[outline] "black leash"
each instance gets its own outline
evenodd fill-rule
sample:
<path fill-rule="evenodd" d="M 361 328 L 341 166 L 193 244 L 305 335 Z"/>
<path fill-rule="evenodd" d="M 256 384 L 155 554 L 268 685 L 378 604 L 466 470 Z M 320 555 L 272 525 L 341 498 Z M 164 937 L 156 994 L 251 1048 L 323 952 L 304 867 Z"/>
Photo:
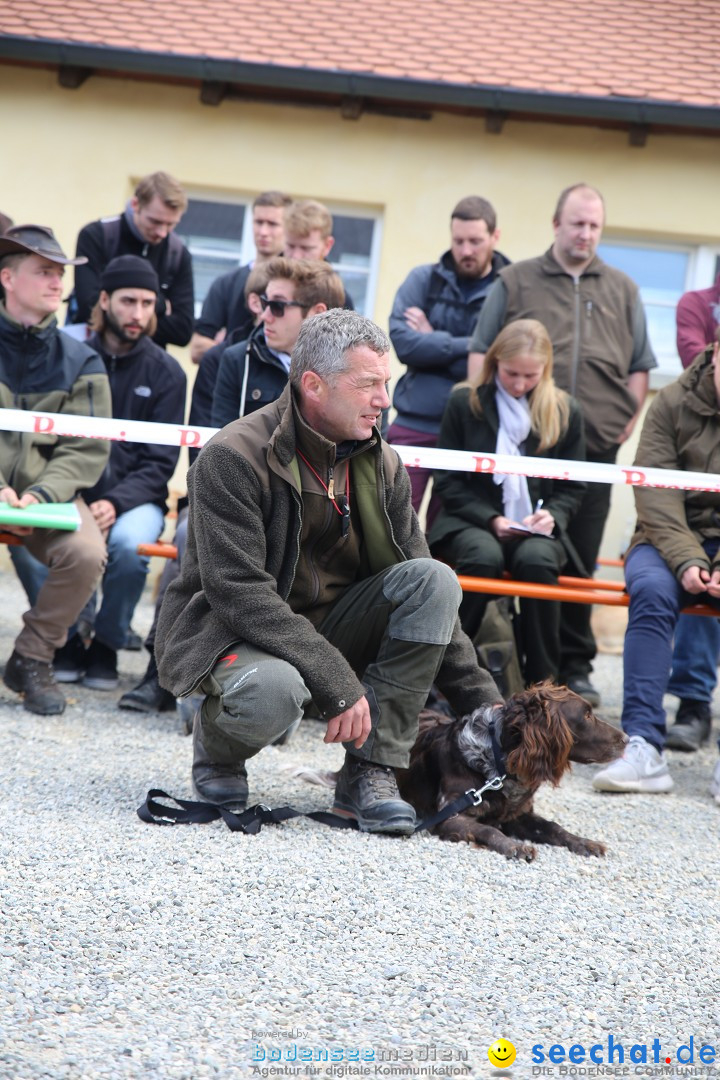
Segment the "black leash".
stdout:
<path fill-rule="evenodd" d="M 294 818 L 305 817 L 334 828 L 359 829 L 357 821 L 326 811 L 302 812 L 290 806 L 271 808 L 263 804 L 257 804 L 241 812 L 234 812 L 218 805 L 175 798 L 161 789 L 151 789 L 137 813 L 142 821 L 155 825 L 204 824 L 222 819 L 231 831 L 252 835 L 259 833 L 265 824 L 278 824 Z M 450 817 L 455 816 L 471 805 L 479 805 L 486 790 L 500 790 L 505 777 L 496 776 L 479 789 L 470 789 L 434 815 L 415 826 L 415 833 L 430 829 Z M 157 800 L 168 800 L 172 805 Z"/>

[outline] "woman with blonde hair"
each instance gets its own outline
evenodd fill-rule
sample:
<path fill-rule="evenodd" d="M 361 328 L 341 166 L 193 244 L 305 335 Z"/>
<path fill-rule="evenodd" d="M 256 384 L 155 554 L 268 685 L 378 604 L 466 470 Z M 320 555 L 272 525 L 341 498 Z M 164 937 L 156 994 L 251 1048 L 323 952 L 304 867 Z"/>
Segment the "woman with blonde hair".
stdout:
<path fill-rule="evenodd" d="M 435 490 L 443 505 L 427 537 L 434 554 L 450 562 L 459 574 L 500 578 L 506 569 L 515 579 L 555 584 L 572 548 L 565 536 L 566 527 L 581 502 L 585 485 L 575 482 L 492 473 L 442 472 L 435 473 Z M 585 444 L 582 418 L 578 404 L 555 384 L 552 377 L 553 351 L 546 328 L 536 320 L 523 318 L 505 326 L 486 353 L 480 375 L 456 387 L 448 401 L 441 427 L 438 447 L 479 453 L 585 460 Z M 524 673 L 527 684 L 546 678 L 557 678 L 560 660 L 560 603 L 523 599 L 520 603 L 520 646 L 524 659 Z M 460 608 L 461 624 L 471 638 L 476 637 L 490 596 L 466 592 Z"/>

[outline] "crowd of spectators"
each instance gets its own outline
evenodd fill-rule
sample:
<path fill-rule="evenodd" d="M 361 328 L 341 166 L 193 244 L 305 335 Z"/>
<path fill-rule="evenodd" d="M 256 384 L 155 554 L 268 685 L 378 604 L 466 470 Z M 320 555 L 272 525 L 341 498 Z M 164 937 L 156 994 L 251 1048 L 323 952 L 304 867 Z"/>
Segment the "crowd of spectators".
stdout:
<path fill-rule="evenodd" d="M 185 419 L 186 374 L 165 346 L 187 346 L 196 369 L 188 421 L 224 429 L 286 395 L 294 348 L 305 322 L 332 309 L 352 311 L 353 302 L 331 262 L 333 218 L 323 203 L 267 190 L 251 205 L 255 260 L 215 279 L 195 319 L 192 257 L 176 232 L 189 201 L 176 179 L 160 171 L 142 179 L 121 214 L 83 226 L 74 258 L 65 255 L 50 228 L 0 219 L 0 406 L 179 424 Z M 434 262 L 410 269 L 390 312 L 388 334 L 404 371 L 396 384 L 387 441 L 397 444 L 612 463 L 643 412 L 654 358 L 638 287 L 596 254 L 606 219 L 602 193 L 581 182 L 563 190 L 551 217 L 552 241 L 544 253 L 514 264 L 497 249 L 500 233 L 494 207 L 481 196 L 464 197 L 450 212 L 450 247 Z M 162 533 L 178 448 L 3 431 L 0 435 L 0 501 L 19 508 L 73 501 L 81 526 L 72 532 L 10 524 L 18 542 L 9 550 L 29 603 L 4 680 L 34 713 L 59 714 L 66 706 L 60 683 L 79 682 L 101 692 L 118 687 L 118 654 L 129 642 L 133 612 L 145 583 L 149 560 L 136 550 Z M 594 787 L 607 791 L 667 792 L 673 786 L 663 748 L 693 751 L 709 738 L 720 636 L 718 620 L 679 614 L 697 598 L 720 605 L 720 498 L 709 493 L 637 489 L 638 525 L 626 560 L 630 611 L 626 641 L 623 726 L 629 738 L 626 754 L 594 777 Z M 516 578 L 552 584 L 563 570 L 588 578 L 594 571 L 610 506 L 611 485 L 410 468 L 411 505 L 424 521 L 431 552 L 462 573 L 499 578 L 506 569 Z M 720 311 L 720 277 L 713 287 L 684 295 L 677 309 L 678 349 L 685 372 L 652 402 L 640 439 L 637 464 L 720 473 L 720 382 L 716 336 Z M 516 618 L 518 656 L 526 683 L 548 678 L 566 684 L 596 707 L 601 701 L 591 678 L 595 648 L 588 605 L 522 599 Z M 175 708 L 175 695 L 162 685 L 156 660 L 157 626 L 167 587 L 181 574 L 188 540 L 188 506 L 180 504 L 175 537 L 179 557 L 164 570 L 148 647 L 149 663 L 142 681 L 120 697 L 120 707 L 144 711 Z M 462 631 L 478 643 L 488 598 L 468 593 L 458 608 Z M 662 700 L 666 690 L 681 698 L 675 722 L 668 731 Z M 76 270 L 65 319 L 58 321 L 67 265 Z M 720 800 L 720 774 L 712 788 Z"/>

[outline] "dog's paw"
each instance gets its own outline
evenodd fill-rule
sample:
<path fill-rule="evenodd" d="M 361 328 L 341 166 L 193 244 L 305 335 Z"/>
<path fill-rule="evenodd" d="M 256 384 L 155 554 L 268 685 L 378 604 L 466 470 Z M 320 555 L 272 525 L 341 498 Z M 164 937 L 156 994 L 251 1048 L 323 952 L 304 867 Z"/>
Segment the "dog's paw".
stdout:
<path fill-rule="evenodd" d="M 520 842 L 508 844 L 502 851 L 507 859 L 531 862 L 536 858 L 537 850 L 533 845 Z"/>
<path fill-rule="evenodd" d="M 576 854 L 584 856 L 595 856 L 600 857 L 606 854 L 607 848 L 605 844 L 600 842 L 578 837 L 573 839 L 573 843 L 569 846 L 571 851 Z"/>

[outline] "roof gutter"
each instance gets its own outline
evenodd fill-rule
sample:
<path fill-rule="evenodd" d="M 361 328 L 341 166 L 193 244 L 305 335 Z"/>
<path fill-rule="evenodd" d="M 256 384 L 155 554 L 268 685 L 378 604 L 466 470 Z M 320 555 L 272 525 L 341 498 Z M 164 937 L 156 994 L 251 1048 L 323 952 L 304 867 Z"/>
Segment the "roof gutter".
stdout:
<path fill-rule="evenodd" d="M 374 98 L 411 105 L 560 117 L 634 125 L 657 125 L 698 130 L 720 130 L 720 106 L 695 106 L 669 101 L 623 97 L 599 97 L 493 86 L 388 77 L 380 74 L 249 63 L 244 61 L 116 48 L 43 39 L 6 36 L 0 38 L 0 60 L 92 69 L 95 73 L 114 72 L 239 85 L 266 89 L 325 94 L 341 98 Z"/>

